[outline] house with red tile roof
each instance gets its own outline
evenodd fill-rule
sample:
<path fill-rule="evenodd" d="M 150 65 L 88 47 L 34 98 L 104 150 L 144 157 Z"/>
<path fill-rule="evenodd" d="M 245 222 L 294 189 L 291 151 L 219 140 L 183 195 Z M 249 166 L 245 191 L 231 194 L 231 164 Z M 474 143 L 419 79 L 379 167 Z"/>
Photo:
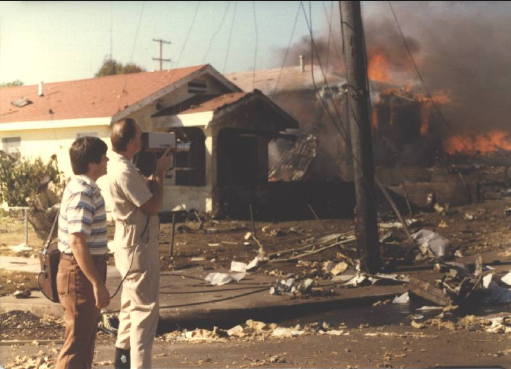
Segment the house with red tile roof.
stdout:
<path fill-rule="evenodd" d="M 71 144 L 76 138 L 87 135 L 101 138 L 110 146 L 110 125 L 114 122 L 127 117 L 136 119 L 143 131 L 173 132 L 180 141 L 190 143 L 190 151 L 176 154 L 176 168 L 167 176 L 164 209 L 172 209 L 179 205 L 187 209 L 193 208 L 202 211 L 213 211 L 223 200 L 223 193 L 235 190 L 252 192 L 268 180 L 268 144 L 271 139 L 280 136 L 287 129 L 298 127 L 298 123 L 290 116 L 259 91 L 244 92 L 209 65 L 190 67 L 163 71 L 111 76 L 82 80 L 13 87 L 0 89 L 0 128 L 1 150 L 12 154 L 45 159 L 56 153 L 59 161 L 59 166 L 67 175 L 71 175 L 68 151 Z"/>

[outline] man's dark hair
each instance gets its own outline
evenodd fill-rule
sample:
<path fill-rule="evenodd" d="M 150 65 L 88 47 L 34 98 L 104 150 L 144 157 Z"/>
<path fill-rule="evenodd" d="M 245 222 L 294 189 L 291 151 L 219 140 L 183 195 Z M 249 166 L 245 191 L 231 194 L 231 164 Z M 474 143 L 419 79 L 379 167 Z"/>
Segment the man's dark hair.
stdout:
<path fill-rule="evenodd" d="M 136 133 L 136 121 L 130 118 L 126 118 L 112 124 L 111 137 L 111 141 L 113 150 L 118 153 L 126 150 L 128 144 L 131 139 L 135 139 Z"/>
<path fill-rule="evenodd" d="M 71 146 L 70 150 L 69 150 L 72 168 L 74 174 L 79 175 L 88 173 L 90 163 L 100 164 L 103 156 L 106 154 L 108 148 L 105 142 L 96 137 L 80 137 Z"/>

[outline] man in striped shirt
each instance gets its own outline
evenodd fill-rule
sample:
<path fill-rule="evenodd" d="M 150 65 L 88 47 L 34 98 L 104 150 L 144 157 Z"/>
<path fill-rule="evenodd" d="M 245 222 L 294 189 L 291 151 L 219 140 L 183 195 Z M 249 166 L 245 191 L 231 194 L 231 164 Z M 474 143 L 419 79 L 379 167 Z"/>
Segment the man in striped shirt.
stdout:
<path fill-rule="evenodd" d="M 72 177 L 65 189 L 61 205 L 59 219 L 58 245 L 61 255 L 57 277 L 57 288 L 61 304 L 64 309 L 64 318 L 66 327 L 64 343 L 56 364 L 56 369 L 83 369 L 92 367 L 97 326 L 101 308 L 108 306 L 110 298 L 106 285 L 107 237 L 105 203 L 99 188 L 96 183 L 97 179 L 107 173 L 107 146 L 100 138 L 90 137 L 83 137 L 76 140 L 70 148 L 70 156 L 74 177 Z"/>

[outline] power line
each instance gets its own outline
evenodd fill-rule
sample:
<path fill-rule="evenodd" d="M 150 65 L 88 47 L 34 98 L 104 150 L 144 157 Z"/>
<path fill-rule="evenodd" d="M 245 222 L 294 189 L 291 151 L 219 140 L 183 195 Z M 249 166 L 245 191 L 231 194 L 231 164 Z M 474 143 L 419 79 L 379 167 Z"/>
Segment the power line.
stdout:
<path fill-rule="evenodd" d="M 404 45 L 412 63 L 421 82 L 425 90 L 427 95 L 435 109 L 441 118 L 444 124 L 452 130 L 454 129 L 452 127 L 441 112 L 438 106 L 433 99 L 431 94 L 419 69 L 414 59 L 405 37 L 404 35 L 396 14 L 392 5 L 390 1 L 388 1 L 389 6 L 393 15 L 395 21 Z"/>
<path fill-rule="evenodd" d="M 232 33 L 234 26 L 236 14 L 237 6 L 238 2 L 236 1 L 235 0 L 234 6 L 233 17 L 231 23 L 230 33 L 229 34 L 227 48 L 224 65 L 223 69 L 223 73 L 225 73 L 227 64 L 230 47 L 231 41 Z"/>
<path fill-rule="evenodd" d="M 193 26 L 195 22 L 200 6 L 201 1 L 198 1 L 192 21 L 186 37 L 180 52 L 178 59 L 177 58 L 176 68 L 178 67 L 185 48 L 186 46 L 192 31 Z"/>
<path fill-rule="evenodd" d="M 138 24 L 137 29 L 134 40 L 132 51 L 130 58 L 130 65 L 132 62 L 136 45 L 138 37 L 140 30 L 141 22 L 143 17 L 145 6 L 146 1 L 143 1 Z M 121 92 L 119 99 L 118 107 L 117 111 L 120 111 L 120 108 L 122 101 L 123 94 L 126 92 L 125 89 L 127 81 L 129 74 L 126 74 Z"/>
<path fill-rule="evenodd" d="M 216 36 L 221 29 L 225 21 L 225 19 L 226 17 L 231 4 L 231 2 L 229 2 L 228 1 L 227 6 L 221 21 L 219 24 L 219 26 L 212 36 L 207 50 L 205 55 L 203 59 L 203 63 L 205 63 L 209 54 L 213 42 Z"/>
<path fill-rule="evenodd" d="M 339 121 L 340 125 L 337 124 L 335 119 L 323 98 L 320 94 L 314 78 L 314 68 L 311 68 L 311 74 L 313 82 L 314 87 L 317 95 L 329 117 L 331 122 L 339 133 L 345 142 L 351 154 L 354 163 L 360 167 L 361 165 L 358 161 L 354 155 L 352 146 L 347 134 L 344 130 L 344 124 L 339 112 L 338 113 L 335 103 L 330 93 L 330 97 L 332 101 L 332 105 Z M 325 81 L 326 88 L 330 90 L 324 69 L 323 69 L 319 54 L 315 45 L 312 28 L 311 24 L 310 24 L 302 2 L 301 3 L 302 10 L 306 20 L 307 26 L 308 26 L 311 38 L 311 49 L 315 52 L 318 59 L 318 64 L 322 73 L 323 77 Z M 370 194 L 371 200 L 376 210 L 377 208 L 377 204 L 374 196 L 371 191 Z M 362 175 L 367 186 L 367 179 L 362 173 Z"/>
<path fill-rule="evenodd" d="M 331 14 L 330 19 L 328 16 L 326 7 L 324 1 L 323 4 L 323 8 L 325 13 L 325 17 L 329 27 L 329 39 L 333 34 L 333 30 L 332 23 L 333 25 L 332 19 L 334 11 L 333 10 L 333 6 L 334 2 L 332 0 L 331 5 Z M 337 42 L 336 43 L 336 38 L 334 37 L 332 42 L 334 47 L 334 50 L 341 67 L 345 69 L 343 61 L 343 59 L 340 55 L 340 53 Z"/>
<path fill-rule="evenodd" d="M 275 88 L 271 96 L 271 100 L 274 100 L 282 74 L 283 70 L 285 66 L 286 60 L 290 49 L 297 23 L 300 12 L 301 2 L 300 2 L 298 6 L 298 7 L 292 31 L 288 45 L 282 64 L 277 81 L 275 87 Z"/>
<path fill-rule="evenodd" d="M 253 8 L 254 25 L 255 29 L 255 45 L 254 58 L 253 77 L 253 90 L 255 90 L 255 84 L 256 68 L 257 62 L 258 42 L 258 29 L 257 25 L 256 8 L 256 2 L 252 0 Z"/>
<path fill-rule="evenodd" d="M 113 57 L 113 1 L 110 1 L 110 58 L 112 61 Z"/>
<path fill-rule="evenodd" d="M 328 71 L 329 58 L 330 52 L 330 45 L 332 33 L 332 30 L 331 23 L 332 25 L 331 18 L 333 14 L 332 8 L 333 10 L 333 1 L 331 1 L 331 6 L 330 17 L 330 21 L 328 18 L 326 13 L 326 9 L 324 1 L 322 1 L 323 7 L 325 11 L 325 16 L 326 16 L 329 27 L 328 37 L 327 44 L 327 53 L 325 67 Z"/>

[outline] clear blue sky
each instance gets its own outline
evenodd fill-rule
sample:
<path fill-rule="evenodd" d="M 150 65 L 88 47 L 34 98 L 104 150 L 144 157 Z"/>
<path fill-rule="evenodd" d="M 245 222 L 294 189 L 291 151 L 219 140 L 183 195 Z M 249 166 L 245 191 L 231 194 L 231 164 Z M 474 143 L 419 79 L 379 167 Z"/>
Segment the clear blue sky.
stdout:
<path fill-rule="evenodd" d="M 195 22 L 191 25 L 199 2 L 49 2 L 0 2 L 0 82 L 7 82 L 18 79 L 27 84 L 89 78 L 98 70 L 104 58 L 112 53 L 113 58 L 124 63 L 131 61 L 150 70 L 159 69 L 159 64 L 151 58 L 159 56 L 159 46 L 152 38 L 159 38 L 173 42 L 163 47 L 163 57 L 172 59 L 172 64 L 164 63 L 164 69 L 209 63 L 222 72 L 229 72 L 253 69 L 256 43 L 256 31 L 254 20 L 254 2 L 200 2 Z M 257 68 L 275 67 L 281 64 L 282 54 L 275 51 L 287 48 L 300 2 L 282 2 L 255 2 L 257 25 Z M 312 6 L 316 28 L 320 30 L 325 22 L 324 4 L 329 10 L 331 2 L 315 2 Z M 294 38 L 298 40 L 308 32 L 304 17 L 300 13 Z M 191 28 L 191 34 L 183 51 L 184 42 Z M 225 13 L 225 21 L 221 23 Z M 211 42 L 211 50 L 207 52 Z"/>

